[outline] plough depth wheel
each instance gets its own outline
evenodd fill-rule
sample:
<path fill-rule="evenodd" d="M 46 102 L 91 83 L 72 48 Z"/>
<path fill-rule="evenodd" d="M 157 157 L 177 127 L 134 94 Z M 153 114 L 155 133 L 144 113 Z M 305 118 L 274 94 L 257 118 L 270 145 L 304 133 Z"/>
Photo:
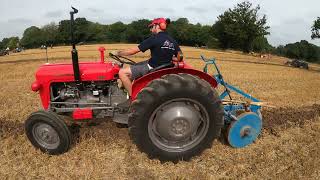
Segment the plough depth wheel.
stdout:
<path fill-rule="evenodd" d="M 239 148 L 241 148 L 251 144 L 256 140 L 261 131 L 262 127 L 262 119 L 255 113 L 251 112 L 247 112 L 238 116 L 236 121 L 234 121 L 229 125 L 227 133 L 227 139 L 229 143 L 232 147 Z"/>

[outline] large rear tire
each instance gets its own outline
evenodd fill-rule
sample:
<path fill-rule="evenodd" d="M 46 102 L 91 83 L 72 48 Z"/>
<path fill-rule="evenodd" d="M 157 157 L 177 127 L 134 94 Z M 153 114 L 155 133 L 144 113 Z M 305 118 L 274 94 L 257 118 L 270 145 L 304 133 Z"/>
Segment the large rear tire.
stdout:
<path fill-rule="evenodd" d="M 221 130 L 223 126 L 223 107 L 217 92 L 205 81 L 197 77 L 187 74 L 170 74 L 158 79 L 154 80 L 139 93 L 136 99 L 132 104 L 131 111 L 128 124 L 130 137 L 140 150 L 148 154 L 149 158 L 157 158 L 163 161 L 171 161 L 176 162 L 180 160 L 188 160 L 192 157 L 199 154 L 206 148 L 210 148 L 214 139 L 220 136 Z"/>
<path fill-rule="evenodd" d="M 52 112 L 46 111 L 38 111 L 31 114 L 25 123 L 25 131 L 28 138 L 34 147 L 38 148 L 42 151 L 49 154 L 55 155 L 61 154 L 69 150 L 71 142 L 71 135 L 69 130 L 66 124 L 59 116 Z"/>

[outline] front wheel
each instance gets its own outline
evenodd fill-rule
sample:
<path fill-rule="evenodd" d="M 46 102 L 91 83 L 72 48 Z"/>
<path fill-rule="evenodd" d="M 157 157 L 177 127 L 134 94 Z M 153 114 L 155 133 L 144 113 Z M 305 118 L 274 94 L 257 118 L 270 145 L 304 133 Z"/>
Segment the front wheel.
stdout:
<path fill-rule="evenodd" d="M 223 122 L 223 108 L 217 92 L 206 82 L 194 76 L 187 74 L 170 74 L 153 81 L 138 94 L 137 98 L 132 104 L 131 113 L 129 117 L 129 132 L 131 137 L 140 150 L 148 154 L 152 158 L 158 158 L 163 161 L 169 161 L 188 160 L 192 157 L 199 154 L 205 149 L 211 147 L 213 140 L 219 136 Z"/>
<path fill-rule="evenodd" d="M 71 135 L 69 130 L 66 124 L 59 116 L 52 112 L 46 111 L 38 111 L 31 114 L 25 123 L 25 131 L 28 138 L 34 147 L 38 148 L 42 151 L 54 155 L 61 154 L 65 152 L 69 149 L 71 142 Z"/>

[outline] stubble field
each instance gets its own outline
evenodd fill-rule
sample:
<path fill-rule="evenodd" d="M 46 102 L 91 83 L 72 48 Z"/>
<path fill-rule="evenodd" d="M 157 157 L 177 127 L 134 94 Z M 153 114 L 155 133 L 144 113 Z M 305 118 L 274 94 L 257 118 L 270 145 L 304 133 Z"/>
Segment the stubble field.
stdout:
<path fill-rule="evenodd" d="M 34 79 L 34 73 L 39 66 L 46 62 L 45 50 L 35 49 L 0 57 L 0 179 L 32 179 L 36 178 L 59 179 L 107 179 L 111 178 L 122 179 L 213 179 L 226 178 L 236 179 L 240 178 L 253 179 L 300 179 L 304 178 L 313 179 L 320 179 L 320 117 L 320 66 L 312 63 L 310 71 L 283 66 L 286 59 L 278 57 L 263 58 L 246 55 L 239 52 L 198 49 L 189 47 L 182 47 L 187 62 L 198 69 L 203 69 L 203 64 L 199 57 L 201 53 L 207 57 L 215 57 L 226 81 L 239 87 L 254 96 L 275 107 L 265 107 L 262 112 L 264 123 L 263 133 L 254 144 L 242 149 L 235 149 L 228 146 L 222 138 L 214 142 L 214 145 L 200 156 L 193 158 L 190 162 L 169 163 L 162 163 L 157 160 L 148 159 L 144 153 L 139 152 L 129 138 L 127 129 L 120 129 L 111 121 L 107 121 L 97 126 L 82 126 L 79 137 L 75 138 L 71 150 L 64 154 L 59 156 L 50 156 L 34 149 L 24 134 L 24 121 L 31 112 L 41 109 L 40 101 L 37 93 L 31 91 L 30 86 Z M 90 61 L 99 59 L 98 46 L 104 46 L 108 51 L 135 46 L 124 44 L 107 44 L 103 45 L 78 46 L 80 61 Z M 70 47 L 55 47 L 48 50 L 49 63 L 70 62 Z M 137 61 L 149 58 L 149 53 L 140 53 L 132 58 Z"/>

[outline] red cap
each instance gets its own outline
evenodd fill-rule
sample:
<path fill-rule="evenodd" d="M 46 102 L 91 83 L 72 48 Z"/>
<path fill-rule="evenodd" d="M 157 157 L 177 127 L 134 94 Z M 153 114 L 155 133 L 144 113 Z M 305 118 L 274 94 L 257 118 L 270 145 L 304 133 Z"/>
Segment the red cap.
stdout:
<path fill-rule="evenodd" d="M 150 27 L 154 25 L 163 23 L 167 24 L 166 19 L 164 18 L 157 18 L 155 19 L 151 22 L 152 23 L 147 26 Z"/>

